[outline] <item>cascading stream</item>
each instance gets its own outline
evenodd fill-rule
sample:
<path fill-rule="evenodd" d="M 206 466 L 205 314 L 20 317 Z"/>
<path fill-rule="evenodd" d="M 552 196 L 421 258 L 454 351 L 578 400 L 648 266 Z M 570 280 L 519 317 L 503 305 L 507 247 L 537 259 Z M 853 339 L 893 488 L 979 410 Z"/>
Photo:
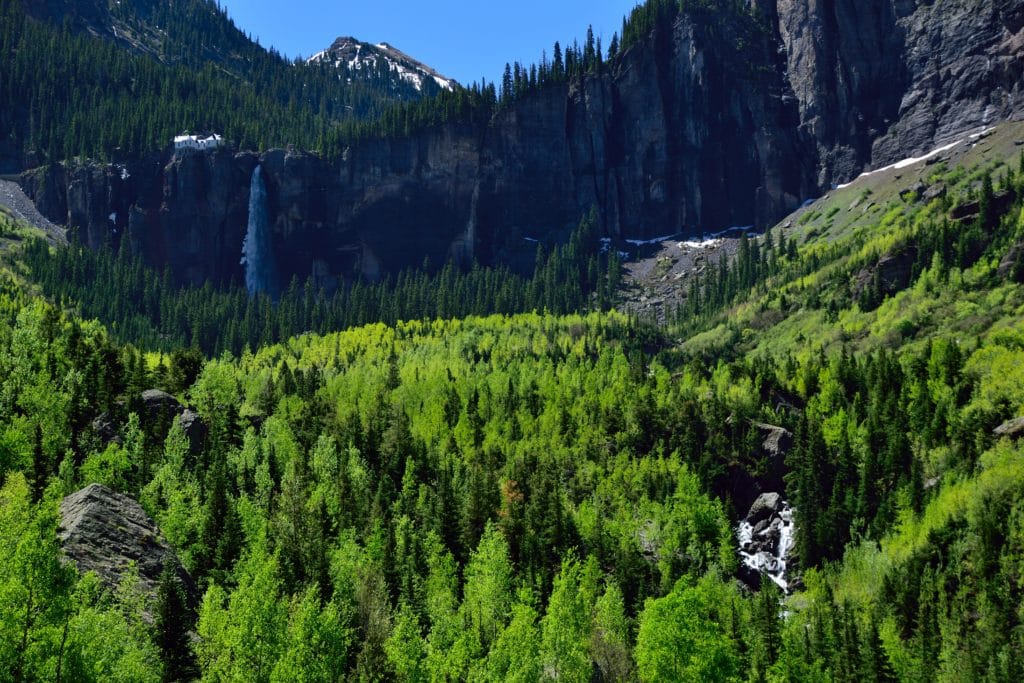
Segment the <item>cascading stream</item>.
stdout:
<path fill-rule="evenodd" d="M 749 521 L 751 515 L 739 523 L 736 531 L 741 559 L 746 566 L 761 574 L 770 577 L 785 593 L 789 592 L 790 577 L 787 573 L 787 563 L 794 546 L 796 530 L 793 507 L 779 498 L 774 510 L 766 517 L 754 524 Z"/>
<path fill-rule="evenodd" d="M 278 293 L 277 272 L 269 229 L 266 188 L 262 175 L 262 167 L 258 164 L 253 172 L 250 189 L 248 226 L 242 249 L 241 264 L 245 266 L 245 280 L 247 289 L 250 295 L 265 294 L 276 300 Z"/>

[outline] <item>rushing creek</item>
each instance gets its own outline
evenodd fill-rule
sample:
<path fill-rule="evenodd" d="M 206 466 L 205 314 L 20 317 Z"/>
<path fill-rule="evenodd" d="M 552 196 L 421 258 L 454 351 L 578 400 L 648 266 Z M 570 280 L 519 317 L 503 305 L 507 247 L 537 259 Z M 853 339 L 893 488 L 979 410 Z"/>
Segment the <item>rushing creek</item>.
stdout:
<path fill-rule="evenodd" d="M 793 508 L 786 502 L 780 500 L 770 514 L 751 523 L 754 512 L 753 507 L 750 515 L 739 523 L 736 532 L 741 559 L 746 566 L 770 578 L 785 592 L 789 592 L 790 577 L 787 571 L 787 564 L 795 543 L 796 530 Z"/>

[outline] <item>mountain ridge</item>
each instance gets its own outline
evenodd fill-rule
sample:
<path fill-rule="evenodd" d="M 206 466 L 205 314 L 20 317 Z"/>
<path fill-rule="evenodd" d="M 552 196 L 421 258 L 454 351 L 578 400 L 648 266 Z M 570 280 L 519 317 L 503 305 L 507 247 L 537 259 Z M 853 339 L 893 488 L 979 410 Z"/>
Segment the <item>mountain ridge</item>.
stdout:
<path fill-rule="evenodd" d="M 173 3 L 162 0 L 134 0 L 119 2 L 100 0 L 22 0 L 21 4 L 27 14 L 37 20 L 50 22 L 73 31 L 116 43 L 135 53 L 149 56 L 166 63 L 180 62 L 193 65 L 213 61 L 240 73 L 246 72 L 250 61 L 264 51 L 242 32 L 219 5 L 205 0 L 183 0 Z"/>
<path fill-rule="evenodd" d="M 452 79 L 447 78 L 431 67 L 386 43 L 372 44 L 364 42 L 350 36 L 339 36 L 328 49 L 317 53 L 307 59 L 306 64 L 330 63 L 337 67 L 345 66 L 349 70 L 360 71 L 381 68 L 380 61 L 388 71 L 397 73 L 399 77 L 411 83 L 418 91 L 423 91 L 425 82 L 429 80 L 436 84 L 439 88 L 450 91 L 457 85 Z"/>
<path fill-rule="evenodd" d="M 421 264 L 424 257 L 532 266 L 533 241 L 564 239 L 582 216 L 595 206 L 602 234 L 615 239 L 647 239 L 659 235 L 697 236 L 737 226 L 766 227 L 803 204 L 867 170 L 934 149 L 951 135 L 1020 115 L 1024 85 L 1024 9 L 995 0 L 949 0 L 925 6 L 884 0 L 813 7 L 786 0 L 757 0 L 751 10 L 651 2 L 642 8 L 656 18 L 609 62 L 596 61 L 580 75 L 508 91 L 486 119 L 457 118 L 433 125 L 398 124 L 396 134 L 349 143 L 335 161 L 293 150 L 255 154 L 243 151 L 231 162 L 217 155 L 184 162 L 165 158 L 147 164 L 148 186 L 120 185 L 114 174 L 76 167 L 48 170 L 47 192 L 40 192 L 39 171 L 25 180 L 45 215 L 89 236 L 88 244 L 99 244 L 127 225 L 110 225 L 106 216 L 139 214 L 140 242 L 167 241 L 167 250 L 143 251 L 157 265 L 196 260 L 153 231 L 166 221 L 196 220 L 204 262 L 231 263 L 244 228 L 244 213 L 227 208 L 247 206 L 248 176 L 256 162 L 267 166 L 275 249 L 296 266 L 282 276 L 304 279 L 315 272 L 375 278 Z M 187 279 L 225 281 L 238 274 L 204 266 Z M 71 187 L 91 187 L 79 198 Z"/>

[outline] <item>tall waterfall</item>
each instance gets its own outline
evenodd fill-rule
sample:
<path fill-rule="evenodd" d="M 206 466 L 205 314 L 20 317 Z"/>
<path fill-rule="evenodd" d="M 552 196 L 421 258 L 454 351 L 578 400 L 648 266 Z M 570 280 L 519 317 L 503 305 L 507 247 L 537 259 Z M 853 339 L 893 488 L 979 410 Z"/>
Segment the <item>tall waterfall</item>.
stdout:
<path fill-rule="evenodd" d="M 245 278 L 247 290 L 251 296 L 262 293 L 274 298 L 278 296 L 278 288 L 276 267 L 268 224 L 267 195 L 261 166 L 257 165 L 252 175 L 250 191 L 248 226 L 242 249 L 241 264 L 245 266 Z"/>

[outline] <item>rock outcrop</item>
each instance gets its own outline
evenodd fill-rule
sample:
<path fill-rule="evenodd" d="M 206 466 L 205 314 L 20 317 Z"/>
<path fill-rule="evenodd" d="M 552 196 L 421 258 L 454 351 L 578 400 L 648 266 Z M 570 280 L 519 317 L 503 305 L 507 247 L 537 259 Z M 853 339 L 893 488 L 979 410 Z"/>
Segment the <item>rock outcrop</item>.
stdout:
<path fill-rule="evenodd" d="M 964 224 L 976 220 L 981 212 L 981 202 L 976 200 L 958 205 L 950 211 L 950 217 L 954 220 Z M 990 207 L 990 216 L 998 216 L 1007 212 L 1017 199 L 1016 193 L 1012 190 L 998 192 L 992 197 Z M 988 224 L 988 228 L 995 227 Z"/>
<path fill-rule="evenodd" d="M 183 408 L 181 404 L 173 395 L 158 389 L 149 389 L 143 391 L 141 395 L 141 399 L 145 410 L 150 416 L 154 417 L 162 415 L 176 415 L 182 412 Z"/>
<path fill-rule="evenodd" d="M 792 433 L 784 428 L 779 426 L 761 423 L 754 423 L 754 427 L 757 428 L 763 437 L 762 446 L 762 452 L 763 456 L 771 458 L 777 458 L 784 457 L 792 447 L 793 441 L 793 437 Z"/>
<path fill-rule="evenodd" d="M 1015 419 L 1005 422 L 994 429 L 993 434 L 999 437 L 1005 437 L 1013 439 L 1024 437 L 1024 417 L 1020 417 Z"/>
<path fill-rule="evenodd" d="M 178 417 L 178 422 L 182 429 L 189 444 L 189 449 L 193 456 L 198 454 L 208 434 L 209 430 L 206 424 L 198 414 L 190 409 L 184 409 Z"/>
<path fill-rule="evenodd" d="M 781 511 L 783 503 L 781 495 L 774 492 L 769 492 L 759 496 L 751 506 L 746 518 L 747 522 L 756 527 L 763 521 L 768 519 L 777 514 Z"/>
<path fill-rule="evenodd" d="M 760 499 L 774 491 L 782 490 L 784 486 L 784 476 L 787 471 L 785 457 L 793 445 L 793 436 L 791 432 L 780 426 L 754 422 L 750 426 L 757 431 L 760 437 L 759 446 L 742 461 L 730 464 L 721 491 L 722 495 L 733 501 L 738 510 L 744 510 L 756 504 Z"/>
<path fill-rule="evenodd" d="M 122 439 L 118 433 L 117 429 L 114 425 L 109 413 L 104 412 L 93 419 L 91 423 L 91 427 L 93 431 L 103 444 L 117 443 L 122 444 Z"/>
<path fill-rule="evenodd" d="M 1020 240 L 1013 244 L 1001 261 L 998 267 L 997 272 L 1000 277 L 1010 278 L 1019 283 L 1024 281 L 1024 240 Z"/>
<path fill-rule="evenodd" d="M 112 590 L 116 588 L 129 570 L 134 567 L 143 593 L 151 597 L 155 596 L 165 562 L 170 561 L 182 582 L 191 608 L 198 605 L 198 588 L 164 539 L 157 526 L 136 501 L 98 484 L 93 484 L 63 499 L 60 508 L 61 519 L 58 536 L 65 555 L 76 564 L 80 572 L 94 571 L 105 585 Z"/>
<path fill-rule="evenodd" d="M 265 169 L 274 246 L 283 281 L 313 277 L 323 287 L 360 273 L 371 278 L 430 260 L 436 266 L 451 257 L 531 267 L 533 246 L 522 238 L 560 238 L 594 206 L 605 235 L 644 238 L 670 234 L 695 235 L 734 226 L 768 226 L 803 202 L 866 170 L 930 150 L 959 133 L 1017 115 L 1024 90 L 1024 5 L 997 0 L 834 0 L 750 0 L 755 13 L 698 9 L 658 28 L 594 75 L 529 92 L 481 124 L 450 123 L 399 138 L 361 141 L 334 163 L 295 150 L 236 154 L 228 151 L 160 157 L 118 167 L 76 163 L 26 173 L 23 183 L 44 214 L 92 246 L 123 239 L 158 268 L 168 264 L 183 282 L 242 280 L 239 259 L 247 216 L 249 179 L 257 162 Z"/>
<path fill-rule="evenodd" d="M 909 243 L 881 256 L 873 266 L 863 269 L 854 277 L 853 290 L 854 296 L 860 296 L 864 291 L 875 287 L 879 288 L 877 294 L 893 294 L 909 286 L 912 279 L 914 265 L 918 256 L 918 247 Z"/>

